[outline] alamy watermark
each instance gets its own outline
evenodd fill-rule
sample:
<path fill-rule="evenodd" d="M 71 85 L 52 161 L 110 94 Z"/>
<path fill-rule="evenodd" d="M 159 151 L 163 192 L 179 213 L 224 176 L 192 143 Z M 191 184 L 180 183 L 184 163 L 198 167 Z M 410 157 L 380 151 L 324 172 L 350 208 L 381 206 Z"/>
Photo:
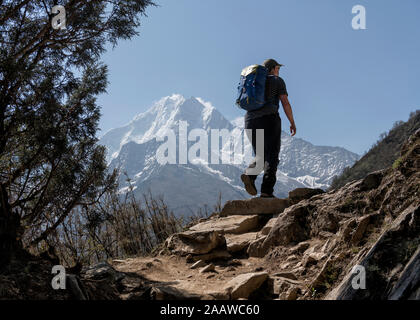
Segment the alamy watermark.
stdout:
<path fill-rule="evenodd" d="M 60 265 L 54 265 L 51 272 L 52 274 L 56 274 L 53 278 L 51 282 L 52 288 L 56 290 L 61 289 L 66 289 L 66 271 L 64 266 Z"/>
<path fill-rule="evenodd" d="M 351 282 L 353 290 L 366 289 L 366 271 L 364 266 L 360 265 L 355 265 L 352 269 L 351 273 L 356 275 L 352 278 L 352 280 Z"/>
<path fill-rule="evenodd" d="M 352 13 L 355 14 L 357 14 L 353 17 L 352 22 L 352 28 L 355 30 L 363 30 L 367 29 L 366 26 L 366 8 L 362 5 L 355 5 L 352 9 Z"/>
<path fill-rule="evenodd" d="M 53 29 L 58 30 L 66 29 L 66 11 L 64 6 L 60 5 L 55 5 L 57 6 L 52 7 L 52 14 L 55 14 L 51 21 L 51 25 Z"/>
<path fill-rule="evenodd" d="M 352 28 L 355 30 L 363 30 L 367 29 L 366 24 L 366 8 L 362 5 L 359 4 L 352 7 L 352 14 L 355 14 L 351 22 Z M 66 29 L 66 11 L 64 6 L 60 5 L 56 5 L 52 8 L 51 12 L 55 15 L 52 19 L 51 24 L 53 29 L 58 30 Z"/>
<path fill-rule="evenodd" d="M 164 134 L 156 138 L 156 141 L 163 143 L 157 148 L 156 157 L 158 163 L 162 165 L 169 164 L 185 164 L 189 163 L 216 164 L 235 164 L 233 165 L 247 164 L 249 159 L 252 159 L 252 148 L 244 148 L 252 137 L 255 142 L 255 154 L 253 167 L 247 169 L 247 174 L 259 174 L 264 168 L 264 129 L 258 129 L 254 130 L 246 129 L 240 132 L 235 130 L 231 131 L 227 129 L 211 129 L 208 131 L 201 128 L 197 128 L 187 131 L 188 123 L 185 121 L 179 121 L 178 130 L 171 129 L 167 129 Z"/>

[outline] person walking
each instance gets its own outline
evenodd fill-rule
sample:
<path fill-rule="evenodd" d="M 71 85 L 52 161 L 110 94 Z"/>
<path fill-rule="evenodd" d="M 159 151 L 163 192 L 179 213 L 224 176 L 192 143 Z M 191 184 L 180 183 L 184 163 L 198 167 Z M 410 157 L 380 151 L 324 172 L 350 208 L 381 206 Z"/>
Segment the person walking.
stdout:
<path fill-rule="evenodd" d="M 256 129 L 263 129 L 264 145 L 264 172 L 260 196 L 263 198 L 274 198 L 273 192 L 276 181 L 276 174 L 279 161 L 279 156 L 281 145 L 281 119 L 278 111 L 279 107 L 279 101 L 281 101 L 284 111 L 290 123 L 290 128 L 291 136 L 296 135 L 296 126 L 294 121 L 292 109 L 288 99 L 288 95 L 285 82 L 279 75 L 279 70 L 283 65 L 272 59 L 268 59 L 262 64 L 267 68 L 268 74 L 266 81 L 265 92 L 265 104 L 259 109 L 252 111 L 247 111 L 245 118 L 245 127 L 248 137 L 252 145 L 254 155 L 256 155 Z M 251 169 L 256 169 L 256 160 L 254 160 L 240 177 L 244 184 L 246 191 L 253 196 L 257 195 L 257 190 L 255 186 L 255 180 L 260 172 L 252 172 L 258 174 L 251 174 Z"/>

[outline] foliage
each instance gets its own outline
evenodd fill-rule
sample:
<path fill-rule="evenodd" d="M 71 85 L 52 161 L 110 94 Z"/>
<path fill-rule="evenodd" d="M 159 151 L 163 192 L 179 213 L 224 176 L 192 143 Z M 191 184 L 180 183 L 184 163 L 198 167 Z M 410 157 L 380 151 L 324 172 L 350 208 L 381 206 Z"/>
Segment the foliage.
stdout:
<path fill-rule="evenodd" d="M 96 100 L 98 94 L 105 92 L 107 83 L 107 68 L 100 60 L 100 56 L 105 50 L 105 45 L 109 43 L 115 46 L 120 39 L 129 39 L 137 34 L 140 18 L 146 7 L 153 4 L 150 0 L 103 1 L 71 0 L 59 2 L 66 8 L 67 28 L 62 30 L 52 28 L 50 10 L 58 2 L 51 0 L 0 1 L 0 245 L 1 251 L 0 260 L 8 262 L 11 254 L 19 248 L 19 238 L 30 238 L 33 246 L 46 239 L 67 217 L 77 205 L 96 203 L 101 195 L 115 187 L 116 172 L 107 174 L 103 147 L 97 145 L 96 135 L 100 113 Z"/>
<path fill-rule="evenodd" d="M 32 248 L 32 253 L 36 254 L 42 252 L 47 248 L 55 252 L 63 265 L 70 267 L 77 264 L 88 265 L 108 259 L 150 255 L 156 254 L 158 249 L 163 249 L 163 242 L 174 233 L 183 231 L 186 223 L 193 224 L 199 219 L 209 217 L 200 210 L 185 221 L 183 217 L 176 217 L 165 203 L 162 197 L 155 197 L 151 193 L 143 194 L 143 199 L 136 199 L 131 188 L 123 197 L 114 191 L 107 191 L 99 203 L 92 205 L 75 208 L 60 226 L 35 248 Z"/>
<path fill-rule="evenodd" d="M 370 173 L 379 170 L 395 165 L 396 166 L 399 164 L 395 161 L 399 158 L 402 145 L 408 137 L 416 131 L 420 126 L 420 110 L 416 110 L 415 112 L 411 112 L 407 122 L 398 121 L 394 123 L 393 128 L 387 133 L 382 133 L 379 139 L 364 156 L 351 167 L 346 167 L 340 176 L 334 177 L 329 191 L 340 188 L 349 182 L 363 178 Z"/>

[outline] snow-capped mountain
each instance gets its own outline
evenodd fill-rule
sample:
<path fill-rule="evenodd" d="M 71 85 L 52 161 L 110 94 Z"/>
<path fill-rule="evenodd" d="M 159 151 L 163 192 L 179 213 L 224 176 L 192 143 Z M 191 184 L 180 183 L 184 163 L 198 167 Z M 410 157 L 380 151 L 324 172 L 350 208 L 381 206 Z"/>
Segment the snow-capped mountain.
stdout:
<path fill-rule="evenodd" d="M 110 169 L 117 167 L 127 174 L 137 196 L 150 190 L 154 194 L 163 196 L 167 204 L 178 214 L 189 214 L 206 205 L 212 207 L 221 195 L 223 204 L 226 200 L 248 198 L 249 196 L 243 188 L 240 176 L 251 158 L 251 147 L 243 132 L 243 117 L 228 121 L 215 107 L 199 98 L 192 97 L 187 99 L 177 93 L 159 100 L 147 111 L 138 115 L 128 125 L 108 131 L 98 142 L 106 147 L 108 151 L 107 158 Z M 275 194 L 280 197 L 285 197 L 289 191 L 298 187 L 314 187 L 327 188 L 334 176 L 342 172 L 345 167 L 353 164 L 359 157 L 358 155 L 339 147 L 315 146 L 301 139 L 292 137 L 283 130 L 280 157 Z M 188 123 L 187 132 L 191 133 L 194 128 L 208 133 L 207 149 L 208 155 L 206 162 L 199 158 L 184 163 L 180 161 L 182 152 L 179 148 L 181 140 L 181 123 Z M 234 146 L 239 147 L 243 142 L 244 153 L 232 155 L 232 142 L 220 140 L 220 154 L 236 156 L 238 161 L 227 163 L 215 163 L 211 160 L 213 151 L 211 138 L 213 129 L 225 130 L 230 133 Z M 158 157 L 158 149 L 166 142 L 168 146 L 173 144 L 176 155 L 177 162 L 162 164 Z M 126 191 L 128 185 L 124 174 L 120 178 L 121 192 Z M 185 143 L 190 152 L 192 147 L 198 140 L 193 139 Z M 170 142 L 168 136 L 169 131 L 175 132 L 176 141 Z M 258 189 L 262 180 L 260 176 L 256 184 Z"/>
<path fill-rule="evenodd" d="M 122 146 L 128 142 L 131 141 L 141 144 L 159 137 L 163 137 L 169 128 L 177 132 L 179 121 L 187 121 L 189 128 L 202 128 L 208 130 L 214 128 L 233 130 L 233 125 L 227 120 L 209 103 L 205 102 L 199 98 L 195 98 L 185 99 L 182 95 L 174 94 L 174 95 L 162 98 L 147 111 L 136 116 L 130 123 L 125 126 L 108 131 L 100 140 L 100 143 L 106 146 L 108 150 L 108 160 L 113 159 L 117 157 Z"/>

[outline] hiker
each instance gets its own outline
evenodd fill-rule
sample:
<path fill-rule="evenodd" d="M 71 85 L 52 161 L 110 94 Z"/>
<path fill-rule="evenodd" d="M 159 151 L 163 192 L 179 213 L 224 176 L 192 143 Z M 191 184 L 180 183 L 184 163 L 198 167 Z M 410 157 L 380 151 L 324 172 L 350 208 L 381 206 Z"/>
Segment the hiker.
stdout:
<path fill-rule="evenodd" d="M 264 174 L 261 189 L 261 197 L 266 198 L 274 198 L 273 192 L 276 181 L 276 173 L 279 160 L 279 156 L 281 144 L 281 119 L 278 112 L 280 99 L 285 113 L 290 122 L 290 128 L 291 136 L 296 135 L 296 128 L 291 107 L 288 98 L 285 82 L 279 75 L 280 66 L 284 66 L 273 59 L 264 60 L 263 66 L 267 68 L 268 74 L 265 87 L 265 104 L 260 108 L 253 111 L 247 111 L 245 118 L 245 129 L 248 129 L 248 138 L 251 142 L 254 154 L 256 155 L 256 129 L 264 129 Z M 250 195 L 257 195 L 257 190 L 255 186 L 256 175 L 247 174 L 248 170 L 256 167 L 255 159 L 248 167 L 244 174 L 240 175 L 246 190 Z M 249 134 L 251 130 L 252 135 Z"/>

